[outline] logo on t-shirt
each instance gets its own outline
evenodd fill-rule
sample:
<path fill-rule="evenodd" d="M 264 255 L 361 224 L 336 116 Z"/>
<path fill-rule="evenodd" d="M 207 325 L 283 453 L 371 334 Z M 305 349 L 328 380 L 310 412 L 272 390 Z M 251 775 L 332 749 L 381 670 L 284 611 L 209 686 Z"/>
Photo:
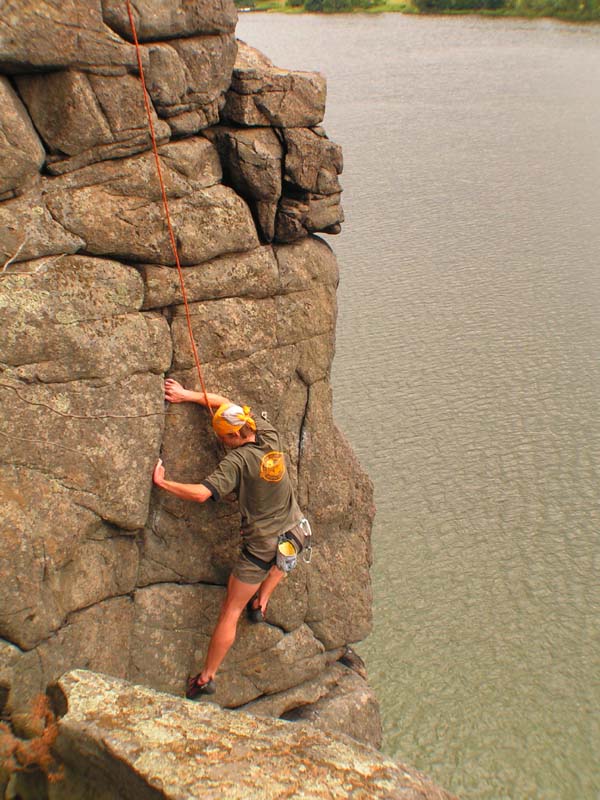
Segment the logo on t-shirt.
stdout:
<path fill-rule="evenodd" d="M 276 451 L 271 451 L 262 457 L 260 468 L 260 477 L 266 481 L 273 482 L 279 482 L 283 477 L 286 471 L 284 453 Z"/>

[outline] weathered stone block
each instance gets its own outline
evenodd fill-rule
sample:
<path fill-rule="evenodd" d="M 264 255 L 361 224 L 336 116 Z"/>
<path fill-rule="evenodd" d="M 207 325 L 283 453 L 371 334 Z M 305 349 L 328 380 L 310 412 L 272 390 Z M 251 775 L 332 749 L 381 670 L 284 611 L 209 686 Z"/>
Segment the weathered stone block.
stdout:
<path fill-rule="evenodd" d="M 164 220 L 162 203 L 139 197 L 116 197 L 108 185 L 75 188 L 68 194 L 54 192 L 47 194 L 47 204 L 53 216 L 72 233 L 85 241 L 87 251 L 92 254 L 105 255 L 130 261 L 171 264 L 175 262 Z M 189 196 L 172 199 L 170 203 L 171 220 L 180 246 L 179 253 L 182 264 L 196 264 L 227 253 L 254 249 L 258 244 L 255 228 L 248 207 L 232 190 L 222 186 L 215 186 L 204 190 L 198 190 Z"/>
<path fill-rule="evenodd" d="M 42 183 L 43 191 L 48 195 L 67 194 L 77 189 L 104 185 L 116 197 L 140 197 L 161 202 L 162 196 L 154 155 L 151 151 L 130 157 L 89 165 Z M 168 199 L 185 197 L 201 189 L 209 188 L 221 182 L 222 172 L 217 151 L 209 141 L 202 137 L 194 137 L 185 140 L 167 143 L 158 148 L 162 177 Z"/>
<path fill-rule="evenodd" d="M 277 345 L 277 308 L 274 298 L 257 299 L 245 298 L 227 298 L 209 303 L 195 303 L 190 305 L 190 313 L 193 332 L 197 347 L 202 354 L 205 362 L 220 359 L 237 359 L 248 356 L 259 350 L 272 349 Z M 181 306 L 176 306 L 172 327 L 174 354 L 173 366 L 177 369 L 185 369 L 192 366 L 193 362 L 186 319 Z"/>
<path fill-rule="evenodd" d="M 149 685 L 154 688 L 183 696 L 188 674 L 200 671 L 193 668 L 193 657 L 195 642 L 199 636 L 207 636 L 216 622 L 224 592 L 222 587 L 201 585 L 193 586 L 178 585 L 174 583 L 164 583 L 137 590 L 135 594 L 135 613 L 130 663 L 128 673 L 134 682 Z"/>
<path fill-rule="evenodd" d="M 329 380 L 331 367 L 335 349 L 335 330 L 323 335 L 309 338 L 297 344 L 298 359 L 296 370 L 301 379 L 307 386 L 323 380 Z"/>
<path fill-rule="evenodd" d="M 300 188 L 313 193 L 323 195 L 336 194 L 341 191 L 338 176 L 343 170 L 342 148 L 328 139 L 322 128 L 289 128 L 282 131 L 286 145 L 286 149 L 284 179 Z"/>
<path fill-rule="evenodd" d="M 343 647 L 337 650 L 326 652 L 328 666 L 316 677 L 283 691 L 263 696 L 239 708 L 239 710 L 261 717 L 279 718 L 288 711 L 303 706 L 315 703 L 328 693 L 337 683 L 344 667 L 336 663 L 343 652 Z"/>
<path fill-rule="evenodd" d="M 136 374 L 115 382 L 75 381 L 45 385 L 40 383 L 28 384 L 18 380 L 13 370 L 5 369 L 0 386 L 0 457 L 5 464 L 45 473 L 49 479 L 69 488 L 74 503 L 93 511 L 104 520 L 127 530 L 135 530 L 143 526 L 147 516 L 151 485 L 150 476 L 159 451 L 163 425 L 163 398 L 162 377 L 146 373 Z"/>
<path fill-rule="evenodd" d="M 38 175 L 45 159 L 45 151 L 37 133 L 21 101 L 6 78 L 0 75 L 0 198 L 9 196 L 34 176 Z"/>
<path fill-rule="evenodd" d="M 132 6 L 133 17 L 139 41 L 147 41 L 193 36 L 200 34 L 214 34 L 234 30 L 237 20 L 237 13 L 233 0 L 171 0 L 167 3 L 162 0 L 137 0 Z M 126 5 L 122 0 L 102 0 L 102 8 L 105 22 L 126 39 L 132 39 L 131 27 Z"/>
<path fill-rule="evenodd" d="M 178 694 L 184 693 L 187 676 L 198 672 L 205 657 L 209 640 L 218 617 L 225 590 L 220 587 L 205 585 L 185 586 L 174 584 L 160 584 L 137 590 L 135 598 L 134 638 L 131 653 L 130 675 L 132 680 Z M 304 624 L 288 635 L 272 625 L 252 625 L 242 618 L 238 625 L 238 636 L 219 673 L 218 688 L 214 700 L 224 706 L 237 706 L 266 692 L 281 691 L 299 682 L 314 677 L 324 666 L 323 647 Z"/>
<path fill-rule="evenodd" d="M 227 94 L 223 117 L 231 122 L 245 126 L 308 127 L 318 125 L 324 117 L 326 89 L 325 79 L 318 73 L 292 71 L 278 68 L 260 52 L 240 41 L 230 90 Z"/>
<path fill-rule="evenodd" d="M 375 748 L 381 747 L 382 739 L 382 730 L 378 703 L 374 692 L 362 678 L 352 671 L 337 663 L 328 669 L 336 675 L 335 682 L 323 696 L 309 704 L 303 703 L 285 712 L 281 718 L 296 722 L 300 720 L 310 722 L 319 729 L 334 734 L 342 733 Z"/>
<path fill-rule="evenodd" d="M 326 659 L 323 646 L 315 637 L 307 625 L 302 625 L 289 633 L 284 633 L 277 628 L 266 624 L 253 625 L 244 621 L 240 626 L 240 633 L 219 674 L 219 684 L 215 698 L 223 707 L 236 707 L 261 695 L 282 691 L 317 676 L 325 667 Z M 202 663 L 206 652 L 206 644 L 202 644 L 196 652 L 197 663 Z"/>
<path fill-rule="evenodd" d="M 277 340 L 279 345 L 294 343 L 327 333 L 334 333 L 337 310 L 335 288 L 326 286 L 319 286 L 309 290 L 301 291 L 276 297 L 277 311 Z"/>
<path fill-rule="evenodd" d="M 138 577 L 138 585 L 142 587 L 163 582 L 203 582 L 225 585 L 239 550 L 239 519 L 234 526 L 231 516 L 236 511 L 231 507 L 229 519 L 207 513 L 207 509 L 195 508 L 183 510 L 180 505 L 175 511 L 183 516 L 175 517 L 172 511 L 174 503 L 165 508 L 158 498 L 150 512 L 150 519 L 143 533 L 143 549 Z M 169 466 L 169 475 L 179 478 L 179 472 Z M 204 472 L 199 472 L 194 477 L 196 482 L 204 477 Z"/>
<path fill-rule="evenodd" d="M 241 710 L 262 717 L 278 717 L 292 721 L 307 720 L 319 729 L 336 734 L 342 733 L 377 748 L 381 746 L 382 731 L 377 700 L 373 691 L 362 677 L 340 663 L 332 663 L 316 677 L 283 692 L 262 697 L 243 706 Z M 342 650 L 327 653 L 336 661 Z"/>
<path fill-rule="evenodd" d="M 230 85 L 233 66 L 238 48 L 233 33 L 219 36 L 208 36 L 189 38 L 145 46 L 149 55 L 149 69 L 146 77 L 148 90 L 159 115 L 167 118 L 198 110 L 204 115 L 206 126 L 218 123 L 220 107 L 224 104 L 224 94 Z"/>
<path fill-rule="evenodd" d="M 141 84 L 138 78 L 130 75 L 112 77 L 95 75 L 72 70 L 16 78 L 19 90 L 37 129 L 44 139 L 51 154 L 48 160 L 55 172 L 62 172 L 104 159 L 121 157 L 149 149 L 151 142 Z M 170 128 L 152 113 L 157 140 L 161 143 L 170 139 Z"/>
<path fill-rule="evenodd" d="M 371 558 L 369 531 L 374 512 L 371 482 L 360 472 L 356 458 L 344 436 L 335 426 L 332 419 L 330 389 L 326 381 L 311 385 L 302 442 L 299 477 L 299 500 L 301 507 L 310 499 L 312 514 L 311 522 L 320 535 L 314 539 L 314 555 L 308 575 L 309 605 L 306 621 L 328 649 L 364 639 L 370 631 L 372 598 L 369 577 Z"/>
<path fill-rule="evenodd" d="M 315 232 L 340 233 L 340 223 L 345 219 L 340 203 L 340 194 L 320 195 L 302 191 L 294 195 L 284 194 L 280 202 L 275 223 L 275 236 L 278 242 L 291 242 Z"/>
<path fill-rule="evenodd" d="M 83 68 L 108 74 L 123 74 L 127 69 L 136 67 L 137 61 L 134 47 L 120 38 L 103 23 L 99 0 L 4 0 L 0 28 L 0 69 L 4 72 L 30 72 L 34 69 L 57 69 L 67 67 Z"/>
<path fill-rule="evenodd" d="M 49 213 L 39 188 L 28 191 L 17 198 L 0 203 L 0 262 L 18 262 L 46 256 L 77 252 L 85 243 L 81 237 L 73 234 L 55 220 Z"/>
<path fill-rule="evenodd" d="M 143 284 L 140 275 L 131 268 L 108 260 L 79 256 L 61 256 L 50 259 L 41 259 L 20 265 L 4 275 L 0 285 L 0 324 L 6 333 L 0 342 L 0 361 L 16 368 L 15 373 L 20 379 L 56 382 L 83 379 L 100 379 L 109 376 L 115 382 L 135 372 L 151 371 L 162 372 L 168 368 L 171 356 L 170 337 L 166 320 L 156 315 L 138 313 L 143 298 Z"/>
<path fill-rule="evenodd" d="M 190 303 L 227 297 L 245 297 L 264 298 L 275 294 L 279 287 L 279 270 L 271 247 L 259 247 L 252 251 L 219 257 L 198 266 L 187 266 L 184 273 L 185 288 L 187 298 Z M 178 272 L 171 267 L 151 265 L 140 265 L 140 269 L 146 288 L 143 308 L 156 308 L 182 304 L 183 300 Z"/>
<path fill-rule="evenodd" d="M 3 467 L 0 472 L 0 494 L 3 511 L 2 530 L 3 549 L 0 553 L 0 635 L 22 648 L 30 649 L 61 627 L 69 613 L 102 601 L 108 597 L 133 591 L 137 571 L 137 546 L 130 537 L 115 536 L 115 531 L 102 524 L 97 515 L 75 503 L 69 490 L 39 473 L 23 468 Z"/>
<path fill-rule="evenodd" d="M 293 243 L 283 245 L 278 243 L 274 248 L 279 268 L 282 291 L 287 292 L 307 289 L 319 283 L 337 288 L 339 277 L 339 271 L 336 257 L 329 245 L 323 240 L 314 236 L 310 236 Z"/>
<path fill-rule="evenodd" d="M 169 125 L 173 137 L 189 137 L 213 124 L 213 120 L 218 113 L 217 104 L 212 104 L 205 109 L 200 109 L 183 113 L 167 118 L 167 124 Z"/>
<path fill-rule="evenodd" d="M 248 201 L 253 211 L 260 232 L 264 241 L 272 241 L 275 234 L 275 218 L 282 189 L 282 167 L 283 149 L 280 139 L 272 128 L 263 128 L 246 130 L 221 126 L 210 131 L 206 134 L 217 143 L 227 182 L 235 188 L 238 193 Z"/>
<path fill-rule="evenodd" d="M 26 732 L 29 728 L 28 717 L 33 697 L 44 692 L 49 683 L 54 683 L 63 673 L 72 668 L 88 669 L 122 678 L 126 677 L 131 641 L 131 630 L 133 619 L 133 603 L 130 597 L 114 597 L 69 615 L 66 624 L 53 635 L 33 649 L 22 653 L 14 660 L 12 670 L 13 680 L 8 700 L 8 710 L 17 729 Z"/>

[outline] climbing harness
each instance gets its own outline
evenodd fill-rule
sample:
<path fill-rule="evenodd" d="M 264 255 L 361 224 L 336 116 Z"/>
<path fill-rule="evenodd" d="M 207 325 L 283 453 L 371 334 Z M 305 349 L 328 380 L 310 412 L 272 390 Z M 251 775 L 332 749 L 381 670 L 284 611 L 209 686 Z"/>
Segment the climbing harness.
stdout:
<path fill-rule="evenodd" d="M 310 525 L 306 518 L 302 518 L 300 522 L 292 529 L 278 536 L 276 556 L 268 561 L 260 558 L 252 553 L 245 543 L 242 547 L 242 553 L 253 564 L 266 572 L 275 565 L 285 573 L 291 572 L 297 565 L 299 555 L 303 552 L 303 561 L 308 564 L 312 561 L 312 546 L 311 541 L 312 533 Z"/>
<path fill-rule="evenodd" d="M 244 556 L 252 563 L 257 566 L 262 570 L 266 572 L 275 564 L 276 559 L 274 558 L 268 561 L 264 560 L 257 556 L 252 553 L 248 548 L 246 544 L 244 544 L 241 551 Z"/>
<path fill-rule="evenodd" d="M 130 0 L 125 0 L 135 47 L 139 73 L 142 86 L 144 102 L 150 133 L 157 174 L 160 186 L 164 213 L 169 235 L 170 242 L 177 268 L 191 347 L 202 390 L 204 395 L 207 408 L 212 417 L 214 413 L 208 401 L 208 397 L 192 329 L 189 307 L 176 239 L 171 220 L 166 190 L 163 178 L 155 131 L 151 111 L 150 101 L 146 84 L 141 55 L 141 49 L 139 43 Z"/>

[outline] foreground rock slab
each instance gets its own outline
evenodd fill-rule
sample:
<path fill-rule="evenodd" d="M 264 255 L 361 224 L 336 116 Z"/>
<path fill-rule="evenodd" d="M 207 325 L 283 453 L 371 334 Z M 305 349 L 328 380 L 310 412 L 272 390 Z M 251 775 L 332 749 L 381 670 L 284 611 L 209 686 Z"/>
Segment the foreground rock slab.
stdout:
<path fill-rule="evenodd" d="M 309 725 L 261 719 L 239 712 L 227 712 L 208 702 L 194 703 L 87 671 L 73 671 L 63 676 L 52 692 L 59 712 L 66 712 L 61 721 L 56 750 L 67 767 L 64 780 L 49 787 L 48 800 L 72 796 L 82 800 L 101 797 L 117 800 L 148 800 L 160 797 L 178 800 L 200 797 L 210 799 L 301 797 L 307 800 L 329 798 L 405 800 L 453 800 L 451 795 L 431 783 L 423 774 L 386 758 L 374 750 L 343 736 L 338 737 L 318 731 Z"/>

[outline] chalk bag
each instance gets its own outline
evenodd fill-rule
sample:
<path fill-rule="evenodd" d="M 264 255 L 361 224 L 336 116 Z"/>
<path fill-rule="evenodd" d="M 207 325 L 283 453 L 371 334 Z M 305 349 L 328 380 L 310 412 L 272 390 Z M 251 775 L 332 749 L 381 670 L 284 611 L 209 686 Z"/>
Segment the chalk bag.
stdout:
<path fill-rule="evenodd" d="M 287 573 L 294 569 L 297 564 L 299 554 L 303 552 L 303 559 L 306 563 L 310 563 L 312 554 L 312 549 L 311 542 L 312 532 L 307 519 L 303 518 L 294 528 L 280 535 L 278 541 L 276 560 L 276 564 L 278 568 Z"/>
<path fill-rule="evenodd" d="M 279 536 L 277 548 L 276 561 L 277 567 L 284 572 L 288 573 L 296 567 L 299 550 L 296 544 L 288 532 Z"/>

